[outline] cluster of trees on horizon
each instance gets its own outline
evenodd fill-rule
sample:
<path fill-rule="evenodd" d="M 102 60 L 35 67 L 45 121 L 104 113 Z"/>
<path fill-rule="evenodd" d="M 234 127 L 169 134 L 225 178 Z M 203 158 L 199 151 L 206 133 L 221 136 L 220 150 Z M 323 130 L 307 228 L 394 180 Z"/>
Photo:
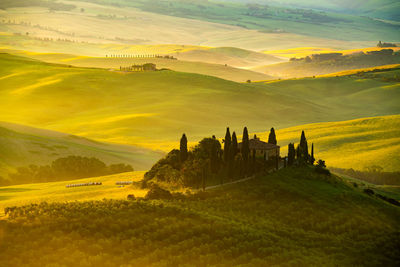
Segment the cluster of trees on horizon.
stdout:
<path fill-rule="evenodd" d="M 199 188 L 209 184 L 218 184 L 252 175 L 263 170 L 274 167 L 278 159 L 270 160 L 256 158 L 255 150 L 250 151 L 249 144 L 249 136 L 247 127 L 244 127 L 242 138 L 242 146 L 239 151 L 237 136 L 235 132 L 231 134 L 228 126 L 225 137 L 222 141 L 222 145 L 216 137 L 206 138 L 202 139 L 193 149 L 188 150 L 187 143 L 187 137 L 183 133 L 180 143 L 180 149 L 174 149 L 167 154 L 164 158 L 160 160 L 144 175 L 143 186 L 148 186 L 148 182 L 152 180 L 182 186 L 196 187 Z M 277 143 L 274 129 L 272 128 L 270 132 L 268 142 L 276 145 Z"/>
<path fill-rule="evenodd" d="M 119 164 L 112 164 L 108 166 L 99 159 L 92 157 L 91 158 L 78 156 L 69 156 L 67 157 L 59 158 L 55 160 L 49 165 L 40 166 L 32 165 L 25 167 L 18 167 L 15 173 L 9 173 L 9 179 L 7 179 L 0 177 L 0 186 L 4 186 L 17 184 L 51 182 L 85 178 L 107 175 L 134 171 L 133 167 L 130 165 L 121 163 Z"/>
<path fill-rule="evenodd" d="M 249 146 L 249 134 L 246 126 L 243 131 L 241 149 L 239 149 L 237 136 L 235 132 L 231 134 L 228 126 L 225 136 L 221 144 L 215 136 L 203 139 L 192 149 L 188 151 L 187 138 L 183 133 L 180 143 L 180 149 L 174 149 L 168 153 L 165 157 L 157 162 L 144 176 L 143 183 L 143 187 L 148 187 L 150 182 L 158 182 L 187 187 L 195 187 L 204 189 L 206 185 L 218 184 L 246 177 L 262 172 L 266 172 L 270 170 L 279 168 L 279 164 L 282 158 L 278 155 L 269 159 L 265 151 L 262 157 L 256 157 L 256 150 L 251 150 Z M 302 131 L 300 143 L 295 150 L 293 143 L 289 144 L 289 154 L 287 160 L 289 166 L 295 165 L 314 164 L 314 146 L 312 143 L 311 154 L 308 153 L 308 146 L 304 131 Z M 278 145 L 274 128 L 271 128 L 268 138 L 268 144 Z M 317 166 L 326 173 L 325 162 L 321 160 Z M 286 165 L 286 156 L 284 159 L 284 165 Z"/>
<path fill-rule="evenodd" d="M 400 54 L 399 52 L 396 52 L 392 49 L 383 49 L 381 50 L 373 51 L 369 51 L 365 53 L 362 51 L 355 53 L 347 55 L 340 53 L 335 52 L 331 53 L 313 54 L 313 55 L 300 58 L 295 58 L 297 57 L 290 58 L 290 62 L 302 61 L 306 63 L 327 61 L 339 63 L 343 64 L 346 63 L 351 63 L 351 61 L 355 61 L 356 59 L 359 61 L 366 61 L 377 60 L 381 61 L 386 60 L 396 60 Z"/>

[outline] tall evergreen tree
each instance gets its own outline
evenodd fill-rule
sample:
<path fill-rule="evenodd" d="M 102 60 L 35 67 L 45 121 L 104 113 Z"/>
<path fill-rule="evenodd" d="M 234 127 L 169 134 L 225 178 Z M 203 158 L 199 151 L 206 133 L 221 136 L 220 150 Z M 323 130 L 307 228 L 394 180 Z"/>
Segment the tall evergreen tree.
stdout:
<path fill-rule="evenodd" d="M 226 133 L 224 141 L 224 162 L 227 164 L 229 161 L 230 155 L 230 151 L 231 141 L 231 137 L 229 127 L 227 127 Z"/>
<path fill-rule="evenodd" d="M 311 152 L 310 163 L 313 165 L 315 161 L 314 154 L 314 146 L 312 142 Z"/>
<path fill-rule="evenodd" d="M 231 156 L 232 160 L 234 160 L 236 156 L 236 155 L 238 152 L 238 146 L 237 137 L 235 132 L 234 131 L 232 135 L 231 150 Z"/>
<path fill-rule="evenodd" d="M 249 137 L 247 127 L 244 127 L 242 139 L 242 143 L 241 152 L 243 160 L 243 174 L 245 177 L 248 173 L 249 161 L 250 148 L 249 147 Z"/>
<path fill-rule="evenodd" d="M 297 145 L 296 148 L 296 157 L 297 161 L 300 161 L 301 157 L 300 149 L 300 145 Z"/>
<path fill-rule="evenodd" d="M 274 128 L 271 128 L 269 135 L 268 142 L 268 143 L 272 144 L 277 145 L 276 135 L 275 132 Z"/>
<path fill-rule="evenodd" d="M 187 159 L 188 155 L 187 143 L 187 139 L 185 134 L 183 134 L 181 139 L 180 142 L 180 159 L 182 163 Z"/>
<path fill-rule="evenodd" d="M 295 150 L 294 144 L 293 143 L 289 143 L 288 148 L 288 165 L 291 166 L 294 164 L 296 151 Z"/>
<path fill-rule="evenodd" d="M 302 131 L 299 147 L 300 151 L 300 161 L 304 163 L 308 162 L 309 155 L 308 152 L 308 148 L 307 139 L 306 139 L 304 131 Z"/>
<path fill-rule="evenodd" d="M 245 127 L 243 131 L 242 142 L 242 146 L 241 151 L 243 158 L 243 159 L 246 163 L 248 160 L 250 151 L 249 146 L 249 139 L 247 127 Z"/>

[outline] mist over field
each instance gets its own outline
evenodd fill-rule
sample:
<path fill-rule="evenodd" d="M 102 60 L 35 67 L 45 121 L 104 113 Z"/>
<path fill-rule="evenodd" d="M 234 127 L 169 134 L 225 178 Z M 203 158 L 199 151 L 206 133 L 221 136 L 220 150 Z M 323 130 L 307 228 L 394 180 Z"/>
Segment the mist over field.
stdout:
<path fill-rule="evenodd" d="M 0 5 L 0 266 L 317 266 L 400 266 L 400 218 L 400 2 L 395 0 L 185 0 L 1 0 Z"/>

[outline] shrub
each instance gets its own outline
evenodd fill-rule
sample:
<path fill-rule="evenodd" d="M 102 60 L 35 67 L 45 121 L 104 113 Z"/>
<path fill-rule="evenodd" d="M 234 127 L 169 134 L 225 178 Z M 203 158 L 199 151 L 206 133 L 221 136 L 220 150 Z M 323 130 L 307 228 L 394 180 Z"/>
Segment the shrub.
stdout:
<path fill-rule="evenodd" d="M 128 200 L 136 200 L 136 196 L 135 198 L 134 194 L 129 194 L 127 197 Z"/>
<path fill-rule="evenodd" d="M 368 188 L 366 189 L 364 189 L 363 192 L 369 195 L 374 195 L 374 191 L 372 189 Z"/>
<path fill-rule="evenodd" d="M 172 194 L 169 191 L 162 188 L 156 184 L 152 184 L 151 188 L 150 189 L 147 193 L 145 197 L 147 199 L 170 199 L 172 198 Z"/>

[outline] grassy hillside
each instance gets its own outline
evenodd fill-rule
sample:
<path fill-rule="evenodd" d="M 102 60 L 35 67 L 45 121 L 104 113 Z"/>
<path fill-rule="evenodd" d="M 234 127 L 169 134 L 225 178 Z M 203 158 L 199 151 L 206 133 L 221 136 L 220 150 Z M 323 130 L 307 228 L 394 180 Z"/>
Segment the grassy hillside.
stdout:
<path fill-rule="evenodd" d="M 216 47 L 218 48 L 200 49 L 195 49 L 187 51 L 175 53 L 177 57 L 183 60 L 194 61 L 198 61 L 219 64 L 226 64 L 237 67 L 244 67 L 248 68 L 252 66 L 258 66 L 262 64 L 271 64 L 284 61 L 276 56 L 266 54 L 232 47 Z"/>
<path fill-rule="evenodd" d="M 400 240 L 398 228 L 400 213 L 399 208 L 372 196 L 362 193 L 360 189 L 348 185 L 336 177 L 326 177 L 318 175 L 310 169 L 284 169 L 274 174 L 257 178 L 246 182 L 222 187 L 203 194 L 178 200 L 138 201 L 107 200 L 94 202 L 80 202 L 45 204 L 18 209 L 0 224 L 0 263 L 13 266 L 25 264 L 32 266 L 41 266 L 58 262 L 62 259 L 64 264 L 98 265 L 117 266 L 124 264 L 134 266 L 177 266 L 182 264 L 196 266 L 308 266 L 312 265 L 335 266 L 397 266 L 400 260 L 397 250 Z"/>
<path fill-rule="evenodd" d="M 55 11 L 49 12 L 48 8 L 34 7 L 13 8 L 0 11 L 0 32 L 17 33 L 25 36 L 28 31 L 30 37 L 36 37 L 65 41 L 57 43 L 47 41 L 40 45 L 31 41 L 24 41 L 22 45 L 13 39 L 8 43 L 15 49 L 20 49 L 32 51 L 82 54 L 95 52 L 87 48 L 93 43 L 110 44 L 117 44 L 121 47 L 128 45 L 158 44 L 195 45 L 218 47 L 234 47 L 259 51 L 299 47 L 314 46 L 341 49 L 370 46 L 378 40 L 397 41 L 397 26 L 364 18 L 355 17 L 355 22 L 329 24 L 325 25 L 311 21 L 287 21 L 287 16 L 294 16 L 302 20 L 302 14 L 286 14 L 284 10 L 279 10 L 277 18 L 246 16 L 247 7 L 221 7 L 209 2 L 206 11 L 215 19 L 209 20 L 190 16 L 189 9 L 186 18 L 181 17 L 178 13 L 161 14 L 157 11 L 116 5 L 108 6 L 82 2 L 72 2 L 77 7 L 69 11 Z M 333 27 L 348 37 L 332 39 L 332 35 L 325 34 Z M 168 11 L 163 5 L 168 3 L 163 1 L 156 5 L 150 0 L 148 6 L 159 7 L 161 12 Z M 140 4 L 131 1 L 127 4 Z M 215 10 L 219 14 L 212 14 Z M 106 54 L 104 52 L 96 56 Z M 198 5 L 193 8 L 199 9 Z"/>
<path fill-rule="evenodd" d="M 389 49 L 387 48 L 373 47 L 361 48 L 342 50 L 337 50 L 329 48 L 315 47 L 298 47 L 296 48 L 264 51 L 262 52 L 266 54 L 284 58 L 302 58 L 307 56 L 311 56 L 314 54 L 337 53 L 342 53 L 343 55 L 347 55 L 361 53 L 366 53 L 372 51 L 379 51 L 383 49 Z M 391 47 L 390 49 L 394 50 L 395 52 L 400 50 L 400 47 Z"/>
<path fill-rule="evenodd" d="M 254 29 L 269 32 L 287 32 L 311 36 L 352 41 L 355 40 L 373 40 L 389 38 L 400 38 L 396 31 L 397 25 L 388 24 L 383 22 L 374 20 L 370 18 L 336 13 L 323 12 L 312 10 L 283 8 L 271 6 L 249 5 L 227 3 L 221 4 L 217 2 L 204 1 L 200 3 L 189 1 L 170 0 L 166 1 L 159 1 L 155 5 L 153 1 L 145 0 L 136 1 L 118 0 L 88 0 L 88 2 L 95 2 L 110 5 L 115 5 L 135 7 L 144 11 L 166 15 L 200 20 L 238 26 L 245 28 Z M 335 36 L 332 36 L 330 29 L 335 31 Z"/>
<path fill-rule="evenodd" d="M 271 76 L 258 72 L 232 67 L 225 64 L 223 60 L 218 64 L 167 59 L 161 58 L 127 58 L 95 57 L 71 55 L 55 53 L 35 53 L 19 51 L 10 51 L 12 54 L 21 55 L 31 58 L 47 62 L 65 64 L 82 67 L 90 67 L 110 69 L 118 69 L 121 67 L 119 66 L 126 67 L 136 64 L 144 64 L 150 62 L 156 64 L 158 69 L 164 68 L 176 71 L 194 73 L 213 76 L 223 79 L 239 82 L 245 82 L 248 80 L 256 81 L 273 79 Z M 226 61 L 229 62 L 230 58 Z"/>
<path fill-rule="evenodd" d="M 252 70 L 283 78 L 295 78 L 308 77 L 318 75 L 322 75 L 344 71 L 349 70 L 366 68 L 370 68 L 387 65 L 400 64 L 400 52 L 394 52 L 393 55 L 378 55 L 364 54 L 364 52 L 374 51 L 371 49 L 365 49 L 364 51 L 360 49 L 360 53 L 349 54 L 345 51 L 342 56 L 335 59 L 319 60 L 311 59 L 315 57 L 311 55 L 311 58 L 308 62 L 305 57 L 299 58 L 293 61 L 263 66 L 252 68 Z M 395 51 L 399 49 L 394 48 Z M 381 49 L 374 49 L 379 50 Z"/>
<path fill-rule="evenodd" d="M 400 112 L 397 100 L 399 96 L 398 84 L 389 80 L 371 77 L 350 76 L 292 80 L 261 83 L 241 84 L 203 75 L 165 71 L 137 73 L 123 73 L 99 69 L 77 68 L 48 64 L 4 54 L 0 56 L 0 120 L 41 127 L 105 141 L 141 145 L 157 149 L 167 150 L 175 146 L 178 139 L 184 131 L 191 142 L 213 134 L 223 136 L 225 125 L 240 133 L 245 125 L 253 132 L 266 130 L 272 126 L 280 128 L 316 122 L 345 120 L 373 116 L 396 114 Z M 380 74 L 395 77 L 399 71 L 395 69 Z"/>
<path fill-rule="evenodd" d="M 143 177 L 144 171 L 130 172 L 106 176 L 89 178 L 67 181 L 18 185 L 2 187 L 0 187 L 0 217 L 4 216 L 4 207 L 28 205 L 33 203 L 48 202 L 65 202 L 91 200 L 100 200 L 104 198 L 121 199 L 126 199 L 127 195 L 132 193 L 136 196 L 144 196 L 147 191 L 129 186 L 120 187 L 114 183 L 124 181 L 128 181 L 139 182 Z M 89 183 L 90 182 L 101 182 L 103 185 L 93 186 L 86 186 L 70 188 L 66 188 L 66 185 L 71 184 Z"/>
<path fill-rule="evenodd" d="M 277 135 L 278 143 L 283 146 L 282 152 L 287 154 L 287 143 L 292 142 L 299 143 L 301 130 L 305 130 L 307 139 L 309 143 L 314 143 L 316 158 L 321 158 L 326 160 L 327 165 L 332 167 L 351 168 L 358 170 L 363 170 L 367 167 L 375 165 L 383 167 L 385 171 L 400 171 L 400 157 L 398 156 L 400 152 L 400 114 L 393 116 L 388 116 L 368 118 L 339 122 L 333 122 L 310 124 L 283 129 L 277 131 Z M 268 132 L 256 134 L 264 139 L 267 139 Z"/>
<path fill-rule="evenodd" d="M 41 165 L 47 165 L 56 159 L 72 155 L 91 157 L 95 157 L 108 164 L 119 163 L 124 163 L 131 164 L 135 170 L 145 170 L 152 166 L 152 164 L 162 156 L 162 153 L 138 147 L 97 142 L 92 140 L 77 136 L 19 125 L 2 122 L 0 122 L 0 149 L 1 153 L 0 162 L 0 176 L 6 178 L 8 173 L 14 171 L 16 167 L 29 166 L 30 164 Z"/>
<path fill-rule="evenodd" d="M 298 1 L 294 0 L 260 0 L 256 1 L 250 0 L 223 0 L 229 2 L 236 2 L 249 3 L 256 2 L 293 8 L 293 7 L 304 8 L 309 9 L 309 8 L 322 10 L 331 11 L 342 13 L 365 15 L 377 18 L 393 20 L 399 21 L 400 19 L 398 12 L 400 8 L 398 1 L 394 0 L 370 0 L 368 1 L 358 0 L 350 2 L 343 0 L 325 0 L 321 1 L 307 0 Z"/>

